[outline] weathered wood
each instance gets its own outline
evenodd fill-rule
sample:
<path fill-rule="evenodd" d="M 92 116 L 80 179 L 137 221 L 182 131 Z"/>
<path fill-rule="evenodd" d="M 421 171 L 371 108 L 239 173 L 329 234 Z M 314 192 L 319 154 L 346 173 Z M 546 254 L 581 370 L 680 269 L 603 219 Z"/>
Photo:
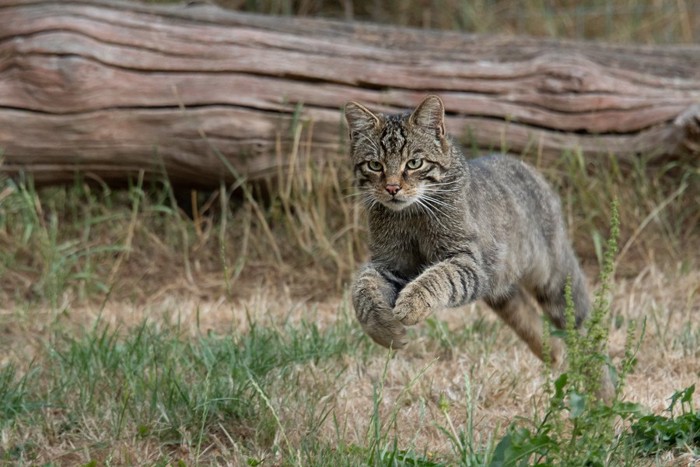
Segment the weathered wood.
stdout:
<path fill-rule="evenodd" d="M 649 151 L 676 157 L 696 157 L 700 151 L 700 46 L 654 47 L 619 46 L 511 37 L 489 37 L 319 20 L 238 14 L 209 6 L 156 6 L 100 0 L 6 0 L 0 4 L 0 145 L 4 153 L 3 172 L 30 171 L 39 183 L 69 182 L 77 171 L 112 182 L 140 170 L 167 173 L 175 183 L 214 184 L 230 176 L 219 156 L 225 157 L 237 171 L 252 178 L 275 169 L 290 153 L 296 135 L 301 153 L 315 157 L 336 157 L 344 139 L 340 109 L 347 100 L 357 100 L 377 110 L 398 111 L 416 104 L 427 92 L 440 94 L 446 103 L 449 130 L 473 147 L 542 152 L 545 157 L 558 155 L 565 149 L 581 149 L 585 154 L 616 153 L 623 161 Z"/>

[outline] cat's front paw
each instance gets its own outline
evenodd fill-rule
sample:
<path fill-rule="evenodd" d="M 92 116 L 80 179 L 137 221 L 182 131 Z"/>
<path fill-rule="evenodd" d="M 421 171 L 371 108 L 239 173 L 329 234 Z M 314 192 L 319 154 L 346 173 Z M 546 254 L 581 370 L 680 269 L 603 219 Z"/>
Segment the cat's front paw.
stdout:
<path fill-rule="evenodd" d="M 396 319 L 389 308 L 379 308 L 372 314 L 370 319 L 366 322 L 361 324 L 364 331 L 377 343 L 385 347 L 397 350 L 403 348 L 407 342 L 405 327 Z"/>
<path fill-rule="evenodd" d="M 405 325 L 414 325 L 423 320 L 434 311 L 434 307 L 430 299 L 430 295 L 425 288 L 412 284 L 408 284 L 400 293 L 395 304 L 393 312 L 395 318 Z"/>

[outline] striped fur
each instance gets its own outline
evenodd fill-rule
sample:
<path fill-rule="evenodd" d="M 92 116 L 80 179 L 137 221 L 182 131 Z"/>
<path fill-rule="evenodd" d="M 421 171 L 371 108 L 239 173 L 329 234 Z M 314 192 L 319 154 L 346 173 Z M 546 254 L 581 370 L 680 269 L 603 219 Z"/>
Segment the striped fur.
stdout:
<path fill-rule="evenodd" d="M 577 328 L 588 314 L 590 306 L 585 280 L 566 234 L 559 199 L 540 174 L 523 162 L 505 155 L 492 155 L 468 161 L 445 134 L 443 103 L 437 96 L 428 96 L 412 114 L 388 115 L 375 114 L 357 103 L 347 103 L 345 110 L 350 132 L 351 153 L 359 194 L 368 213 L 371 259 L 358 273 L 352 289 L 352 298 L 358 320 L 367 334 L 384 347 L 402 348 L 406 343 L 405 326 L 417 324 L 435 312 L 482 299 L 521 337 L 538 357 L 542 358 L 542 320 L 533 305 L 537 303 L 547 317 L 559 328 L 564 328 L 564 288 L 568 277 L 572 278 Z M 555 343 L 551 357 L 556 364 L 560 359 L 560 346 Z"/>

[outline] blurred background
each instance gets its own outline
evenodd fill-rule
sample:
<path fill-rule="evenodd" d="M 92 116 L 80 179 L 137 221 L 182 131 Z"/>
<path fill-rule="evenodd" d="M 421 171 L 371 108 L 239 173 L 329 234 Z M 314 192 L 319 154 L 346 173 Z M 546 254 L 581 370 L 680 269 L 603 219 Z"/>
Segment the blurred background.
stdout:
<path fill-rule="evenodd" d="M 619 1 L 531 0 L 527 1 L 507 0 L 391 0 L 387 1 L 373 0 L 194 0 L 192 4 L 209 3 L 233 10 L 263 14 L 309 16 L 337 19 L 367 21 L 385 24 L 485 34 L 512 34 L 585 40 L 599 40 L 622 43 L 657 44 L 692 43 L 700 39 L 700 3 L 686 0 L 623 0 Z M 146 3 L 178 3 L 171 0 L 151 0 Z"/>

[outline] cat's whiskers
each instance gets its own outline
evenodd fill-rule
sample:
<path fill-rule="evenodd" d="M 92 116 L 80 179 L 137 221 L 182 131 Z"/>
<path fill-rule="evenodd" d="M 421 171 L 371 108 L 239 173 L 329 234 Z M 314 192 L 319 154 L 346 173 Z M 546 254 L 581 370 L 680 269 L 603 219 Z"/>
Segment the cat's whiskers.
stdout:
<path fill-rule="evenodd" d="M 440 217 L 447 217 L 445 210 L 450 208 L 450 204 L 431 195 L 430 190 L 427 190 L 425 186 L 422 186 L 415 198 L 415 202 L 420 207 L 422 211 L 426 213 L 440 226 L 444 229 L 444 225 L 441 221 Z"/>
<path fill-rule="evenodd" d="M 434 197 L 429 195 L 424 192 L 421 196 L 424 200 L 436 208 L 441 214 L 445 215 L 446 213 L 438 208 L 440 207 L 451 208 L 452 204 L 443 200 Z"/>
<path fill-rule="evenodd" d="M 454 179 L 450 180 L 427 181 L 425 183 L 426 186 L 449 187 L 456 185 L 462 185 L 464 180 L 457 178 Z"/>
<path fill-rule="evenodd" d="M 438 215 L 433 211 L 436 210 L 441 213 L 443 213 L 440 210 L 429 204 L 428 200 L 424 198 L 417 198 L 415 202 L 421 209 L 421 211 L 425 212 L 429 217 L 433 219 L 438 226 L 444 230 L 448 230 L 445 226 L 441 221 Z"/>
<path fill-rule="evenodd" d="M 428 183 L 429 185 L 446 186 L 447 186 L 464 183 L 462 182 L 464 181 L 460 178 L 453 178 L 450 180 L 444 180 L 446 179 L 439 180 L 435 182 Z"/>
<path fill-rule="evenodd" d="M 365 200 L 364 201 L 366 211 L 370 211 L 374 209 L 379 203 L 379 201 L 375 198 L 369 198 Z"/>
<path fill-rule="evenodd" d="M 429 213 L 430 215 L 440 227 L 444 228 L 444 225 L 442 221 L 441 217 L 444 217 L 444 213 L 440 210 L 434 206 L 423 200 L 420 204 L 425 208 L 425 212 Z"/>
<path fill-rule="evenodd" d="M 440 182 L 424 183 L 424 189 L 426 190 L 444 192 L 458 192 L 462 191 L 463 184 L 460 180 L 456 180 L 451 182 Z"/>
<path fill-rule="evenodd" d="M 370 210 L 374 208 L 378 201 L 374 195 L 368 191 L 358 191 L 358 192 L 348 195 L 348 197 L 354 197 L 364 206 L 366 210 Z"/>
<path fill-rule="evenodd" d="M 344 199 L 358 198 L 362 196 L 367 196 L 367 193 L 362 191 L 357 191 L 352 193 L 344 195 L 343 198 Z"/>

